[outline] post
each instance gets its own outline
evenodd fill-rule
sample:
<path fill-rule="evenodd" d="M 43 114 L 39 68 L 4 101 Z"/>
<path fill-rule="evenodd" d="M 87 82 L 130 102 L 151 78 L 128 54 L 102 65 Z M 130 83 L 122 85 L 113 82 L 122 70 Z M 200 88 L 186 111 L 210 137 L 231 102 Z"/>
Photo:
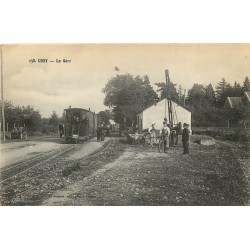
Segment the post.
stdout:
<path fill-rule="evenodd" d="M 167 101 L 165 97 L 165 115 L 164 119 L 166 116 L 166 104 L 167 106 L 166 101 Z"/>
<path fill-rule="evenodd" d="M 172 123 L 172 115 L 171 111 L 172 113 L 171 107 L 172 103 L 171 102 L 171 98 L 169 88 L 170 80 L 169 75 L 169 71 L 167 70 L 165 70 L 166 84 L 166 95 L 168 106 L 168 116 L 170 127 Z M 165 111 L 166 109 L 166 102 L 165 104 Z M 165 112 L 165 118 L 166 116 L 166 110 Z"/>
<path fill-rule="evenodd" d="M 3 87 L 3 65 L 2 50 L 2 45 L 1 47 L 1 100 L 2 104 L 1 102 L 2 106 L 1 104 L 2 108 L 2 122 L 3 126 L 2 124 L 3 128 L 3 141 L 5 141 L 5 123 L 4 108 L 4 102 Z"/>
<path fill-rule="evenodd" d="M 185 101 L 186 89 L 184 91 L 183 104 L 185 108 Z"/>
<path fill-rule="evenodd" d="M 179 87 L 179 101 L 181 101 L 181 97 L 182 91 L 181 84 Z"/>

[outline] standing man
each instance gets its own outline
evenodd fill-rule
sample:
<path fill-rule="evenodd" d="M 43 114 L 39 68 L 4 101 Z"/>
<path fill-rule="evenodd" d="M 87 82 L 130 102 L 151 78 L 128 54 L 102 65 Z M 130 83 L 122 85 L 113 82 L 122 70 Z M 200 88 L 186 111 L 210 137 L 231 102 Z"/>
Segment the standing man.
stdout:
<path fill-rule="evenodd" d="M 155 127 L 155 123 L 152 124 L 152 125 L 148 130 L 150 134 L 150 144 L 152 147 L 155 142 L 156 144 L 156 136 Z"/>
<path fill-rule="evenodd" d="M 167 124 L 168 123 L 163 122 L 162 136 L 163 140 L 164 149 L 164 153 L 166 153 L 168 148 L 169 148 L 169 141 L 170 133 L 170 129 Z"/>
<path fill-rule="evenodd" d="M 164 124 L 168 124 L 168 121 L 166 117 L 165 116 L 163 123 Z"/>
<path fill-rule="evenodd" d="M 61 139 L 64 133 L 64 127 L 62 123 L 60 123 L 59 126 L 59 131 L 60 137 Z"/>
<path fill-rule="evenodd" d="M 188 128 L 189 128 L 189 124 L 184 123 L 183 126 L 182 138 L 184 153 L 182 154 L 189 154 L 189 134 L 190 132 Z"/>
<path fill-rule="evenodd" d="M 100 141 L 100 138 L 101 130 L 99 126 L 97 128 L 96 134 L 97 132 L 97 141 Z"/>
<path fill-rule="evenodd" d="M 104 141 L 105 139 L 105 135 L 106 135 L 104 126 L 104 122 L 101 123 L 100 133 L 100 137 L 101 141 Z"/>
<path fill-rule="evenodd" d="M 177 132 L 176 130 L 177 135 L 176 140 L 177 140 L 176 144 L 177 143 L 176 145 L 178 145 L 178 143 L 181 138 L 183 130 L 182 128 L 182 124 L 180 121 L 177 126 Z"/>

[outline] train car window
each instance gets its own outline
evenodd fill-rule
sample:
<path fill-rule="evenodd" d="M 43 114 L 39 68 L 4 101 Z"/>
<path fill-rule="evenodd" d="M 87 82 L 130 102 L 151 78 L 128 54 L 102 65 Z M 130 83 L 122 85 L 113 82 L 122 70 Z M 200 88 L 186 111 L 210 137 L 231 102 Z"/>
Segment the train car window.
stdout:
<path fill-rule="evenodd" d="M 80 123 L 80 114 L 78 113 L 74 113 L 73 118 L 73 122 L 76 123 Z"/>

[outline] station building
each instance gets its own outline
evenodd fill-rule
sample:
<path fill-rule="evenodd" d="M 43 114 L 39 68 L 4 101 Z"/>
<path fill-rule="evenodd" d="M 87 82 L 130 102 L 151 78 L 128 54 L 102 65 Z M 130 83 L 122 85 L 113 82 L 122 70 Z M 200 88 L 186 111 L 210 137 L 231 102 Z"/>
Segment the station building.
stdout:
<path fill-rule="evenodd" d="M 142 131 L 149 128 L 153 124 L 155 124 L 155 128 L 158 129 L 162 129 L 163 125 L 164 118 L 167 117 L 169 123 L 169 110 L 171 110 L 173 123 L 174 126 L 181 122 L 182 124 L 186 123 L 190 125 L 190 131 L 191 129 L 191 112 L 183 106 L 172 101 L 172 105 L 171 109 L 169 108 L 168 104 L 170 100 L 166 98 L 164 99 L 163 99 L 157 103 L 147 108 L 137 115 L 136 119 L 136 123 L 139 131 Z"/>

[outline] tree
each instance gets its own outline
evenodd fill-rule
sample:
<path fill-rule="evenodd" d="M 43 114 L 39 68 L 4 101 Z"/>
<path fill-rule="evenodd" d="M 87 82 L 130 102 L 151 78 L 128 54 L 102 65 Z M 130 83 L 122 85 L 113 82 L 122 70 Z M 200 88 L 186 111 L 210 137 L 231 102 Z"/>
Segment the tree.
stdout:
<path fill-rule="evenodd" d="M 118 124 L 123 124 L 125 123 L 125 119 L 124 119 L 125 117 L 123 112 L 121 108 L 122 107 L 116 106 L 115 106 L 113 110 L 114 121 Z M 126 123 L 125 126 L 127 125 Z"/>
<path fill-rule="evenodd" d="M 174 101 L 178 103 L 179 103 L 179 96 L 177 92 L 176 87 L 177 84 L 175 84 L 171 82 L 170 82 L 168 86 L 166 86 L 166 83 L 162 82 L 158 82 L 160 83 L 156 83 L 154 84 L 158 87 L 157 92 L 160 92 L 160 99 L 163 99 L 167 97 L 167 90 L 168 92 L 168 96 Z"/>
<path fill-rule="evenodd" d="M 155 99 L 158 97 L 153 89 L 150 84 L 148 76 L 141 77 L 139 76 L 134 77 L 128 73 L 124 75 L 118 75 L 114 78 L 110 79 L 103 90 L 105 94 L 104 105 L 109 106 L 113 106 L 114 108 L 113 110 L 115 122 L 123 124 L 126 119 L 127 125 L 133 125 L 135 121 L 136 115 L 146 108 L 148 106 L 154 103 Z"/>
<path fill-rule="evenodd" d="M 210 83 L 207 87 L 201 84 L 194 84 L 192 88 L 188 91 L 188 97 L 187 102 L 186 102 L 188 107 L 192 112 L 192 125 L 195 126 L 200 126 L 204 127 L 213 126 L 223 126 L 225 122 L 224 113 L 222 109 L 215 106 L 215 93 L 211 84 Z"/>
<path fill-rule="evenodd" d="M 101 111 L 100 110 L 99 115 L 101 119 L 101 121 L 102 121 L 106 124 L 108 124 L 110 119 L 113 119 L 113 115 L 112 114 L 109 110 L 104 110 L 106 111 Z"/>
<path fill-rule="evenodd" d="M 214 89 L 213 88 L 211 82 L 209 85 L 205 87 L 206 97 L 206 99 L 210 102 L 208 103 L 214 104 L 216 100 L 215 93 Z"/>
<path fill-rule="evenodd" d="M 243 83 L 243 91 L 250 91 L 250 82 L 248 77 L 246 75 L 246 77 Z"/>
<path fill-rule="evenodd" d="M 146 74 L 144 77 L 143 75 L 142 82 L 142 86 L 144 87 L 145 91 L 145 103 L 149 105 L 152 105 L 150 104 L 154 103 L 159 100 L 159 98 L 157 94 L 153 89 L 153 88 L 150 83 L 149 78 Z M 138 79 L 137 76 L 136 78 Z"/>
<path fill-rule="evenodd" d="M 9 130 L 11 130 L 15 127 L 22 127 L 26 126 L 27 130 L 34 131 L 39 130 L 39 129 L 41 125 L 41 116 L 38 110 L 34 110 L 34 108 L 30 106 L 24 107 L 23 105 L 22 107 L 18 106 L 14 106 L 12 102 L 10 101 L 5 101 L 5 119 L 6 123 L 8 123 Z"/>
<path fill-rule="evenodd" d="M 49 125 L 52 125 L 56 127 L 60 124 L 58 123 L 60 123 L 59 118 L 56 112 L 57 111 L 53 111 L 51 116 L 49 120 Z"/>
<path fill-rule="evenodd" d="M 34 110 L 34 108 L 30 106 L 25 107 L 23 106 L 22 108 L 21 118 L 23 122 L 29 130 L 35 131 L 40 129 L 41 124 L 41 116 L 38 110 Z"/>
<path fill-rule="evenodd" d="M 218 85 L 216 87 L 216 95 L 218 96 L 222 94 L 222 93 L 226 91 L 227 88 L 229 88 L 229 84 L 226 82 L 225 78 L 221 78 L 223 79 L 219 82 L 218 81 Z"/>
<path fill-rule="evenodd" d="M 243 96 L 244 91 L 240 84 L 241 83 L 237 83 L 236 80 L 232 89 L 232 93 L 231 94 L 230 92 L 231 96 L 239 97 Z"/>
<path fill-rule="evenodd" d="M 194 84 L 192 88 L 189 90 L 188 91 L 188 95 L 187 102 L 188 106 L 199 108 L 204 106 L 205 103 L 207 103 L 206 94 L 206 88 L 201 84 Z"/>
<path fill-rule="evenodd" d="M 225 78 L 222 78 L 222 79 L 218 84 L 216 87 L 216 102 L 218 106 L 219 107 L 223 107 L 224 104 L 228 96 L 233 96 L 232 93 L 232 88 L 230 84 L 226 82 Z"/>

